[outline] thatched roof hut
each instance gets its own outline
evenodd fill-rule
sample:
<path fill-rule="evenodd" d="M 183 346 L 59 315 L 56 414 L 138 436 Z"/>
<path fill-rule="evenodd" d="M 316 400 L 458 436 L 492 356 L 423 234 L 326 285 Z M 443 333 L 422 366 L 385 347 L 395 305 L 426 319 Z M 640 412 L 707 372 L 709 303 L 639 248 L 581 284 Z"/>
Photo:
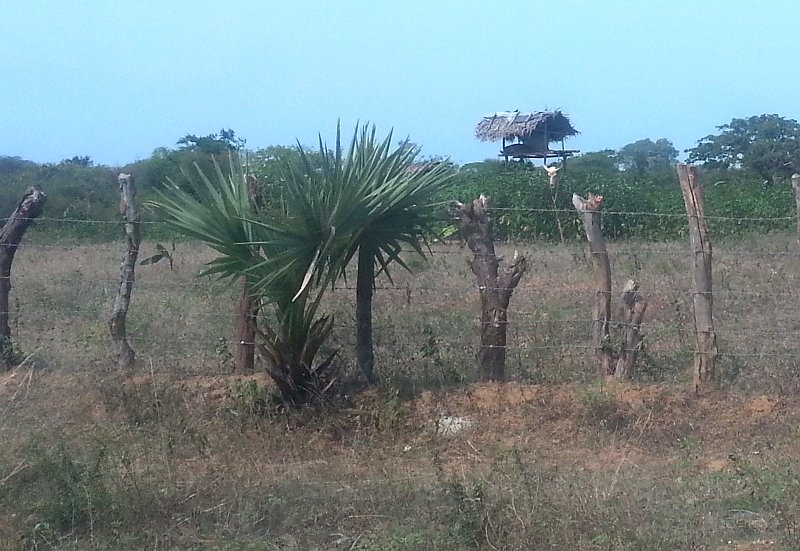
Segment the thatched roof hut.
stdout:
<path fill-rule="evenodd" d="M 568 153 L 563 148 L 563 140 L 579 133 L 571 124 L 568 118 L 561 111 L 524 113 L 515 111 L 497 113 L 484 117 L 479 123 L 475 131 L 476 137 L 482 141 L 503 142 L 503 155 L 518 157 L 546 157 L 553 156 L 548 144 L 555 142 L 562 142 L 562 147 L 560 153 Z M 511 146 L 505 146 L 509 142 L 520 142 Z"/>
<path fill-rule="evenodd" d="M 511 112 L 500 112 L 483 118 L 479 123 L 475 132 L 476 136 L 479 140 L 496 142 L 504 139 L 508 141 L 517 140 L 525 142 L 525 138 L 537 133 L 546 133 L 549 143 L 562 140 L 570 136 L 577 135 L 578 131 L 573 128 L 568 118 L 561 111 L 547 112 L 521 113 L 517 111 Z"/>

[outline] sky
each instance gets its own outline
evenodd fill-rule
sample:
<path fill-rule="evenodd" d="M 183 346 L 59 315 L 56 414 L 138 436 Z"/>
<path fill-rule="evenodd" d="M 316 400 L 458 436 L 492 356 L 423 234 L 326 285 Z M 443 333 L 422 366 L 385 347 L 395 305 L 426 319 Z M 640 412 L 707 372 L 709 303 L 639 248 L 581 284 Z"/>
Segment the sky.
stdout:
<path fill-rule="evenodd" d="M 460 164 L 496 157 L 500 145 L 477 141 L 473 130 L 483 116 L 499 111 L 562 110 L 581 133 L 565 143 L 584 152 L 618 148 L 642 138 L 669 138 L 681 152 L 732 119 L 770 113 L 800 120 L 800 3 L 795 0 L 748 1 L 740 0 L 581 0 L 500 2 L 479 0 L 251 0 L 153 0 L 0 0 L 0 154 L 47 163 L 86 154 L 99 164 L 118 166 L 149 157 L 157 147 L 171 147 L 186 134 L 205 135 L 230 127 L 254 149 L 275 145 L 316 144 L 319 135 L 331 143 L 338 120 L 348 135 L 358 121 L 374 123 L 382 136 L 393 129 L 397 141 L 407 137 L 422 146 L 424 155 L 448 157 Z"/>

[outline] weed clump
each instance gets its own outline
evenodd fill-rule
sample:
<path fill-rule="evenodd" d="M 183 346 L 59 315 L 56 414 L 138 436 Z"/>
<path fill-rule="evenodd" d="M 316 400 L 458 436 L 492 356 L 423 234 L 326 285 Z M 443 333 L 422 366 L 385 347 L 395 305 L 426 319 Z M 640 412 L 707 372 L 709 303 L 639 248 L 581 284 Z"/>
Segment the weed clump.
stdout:
<path fill-rule="evenodd" d="M 588 424 L 606 429 L 613 432 L 624 428 L 627 424 L 628 418 L 625 405 L 618 400 L 615 395 L 605 390 L 588 390 L 581 394 L 579 398 L 582 409 L 581 416 L 584 421 Z"/>
<path fill-rule="evenodd" d="M 47 448 L 37 443 L 32 444 L 26 453 L 29 462 L 26 468 L 0 488 L 0 501 L 15 502 L 16 516 L 22 521 L 16 543 L 19 549 L 53 548 L 56 542 L 102 536 L 113 540 L 125 536 L 119 531 L 120 527 L 144 521 L 142 515 L 156 514 L 160 509 L 154 501 L 156 494 L 143 491 L 142 487 L 126 488 L 117 472 L 113 456 L 106 445 L 99 444 L 81 454 L 67 446 L 64 442 L 59 442 L 54 448 Z"/>

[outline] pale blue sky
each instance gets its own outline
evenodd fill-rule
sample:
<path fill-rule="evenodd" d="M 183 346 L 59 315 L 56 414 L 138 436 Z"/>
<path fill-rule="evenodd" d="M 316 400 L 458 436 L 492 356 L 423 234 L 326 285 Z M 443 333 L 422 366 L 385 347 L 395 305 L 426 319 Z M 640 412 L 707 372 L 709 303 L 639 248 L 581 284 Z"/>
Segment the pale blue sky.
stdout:
<path fill-rule="evenodd" d="M 398 139 L 408 135 L 430 155 L 449 156 L 459 164 L 496 156 L 498 146 L 476 141 L 473 129 L 482 116 L 498 110 L 562 108 L 582 134 L 567 141 L 568 147 L 589 151 L 619 147 L 641 138 L 669 138 L 681 151 L 731 119 L 770 112 L 800 120 L 800 1 L 747 2 L 742 0 L 600 1 L 563 0 L 558 2 L 451 0 L 360 1 L 350 0 L 285 1 L 0 0 L 0 155 L 14 155 L 41 162 L 54 162 L 76 155 L 89 155 L 98 163 L 117 165 L 148 157 L 157 146 L 173 146 L 186 132 L 201 135 L 232 127 L 253 148 L 299 141 L 313 145 L 319 132 L 330 141 L 338 118 L 348 134 L 357 120 L 375 122 L 381 135 L 393 127 Z"/>

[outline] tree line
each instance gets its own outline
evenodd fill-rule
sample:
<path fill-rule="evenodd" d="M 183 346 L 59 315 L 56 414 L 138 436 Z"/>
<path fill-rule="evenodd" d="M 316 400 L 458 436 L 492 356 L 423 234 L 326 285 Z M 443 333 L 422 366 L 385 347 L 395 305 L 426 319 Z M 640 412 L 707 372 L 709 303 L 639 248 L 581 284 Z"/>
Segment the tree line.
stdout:
<path fill-rule="evenodd" d="M 200 185 L 196 166 L 206 173 L 213 173 L 214 159 L 226 170 L 228 155 L 241 155 L 248 171 L 259 179 L 266 205 L 279 205 L 284 191 L 283 166 L 301 164 L 301 152 L 310 163 L 319 163 L 318 148 L 278 145 L 252 151 L 232 128 L 206 135 L 185 134 L 171 147 L 157 148 L 150 157 L 125 166 L 113 168 L 95 164 L 90 157 L 78 155 L 52 164 L 39 164 L 12 156 L 0 156 L 0 213 L 11 213 L 24 189 L 34 183 L 49 194 L 47 218 L 60 219 L 37 225 L 33 232 L 47 232 L 51 238 L 104 240 L 120 237 L 117 226 L 77 224 L 76 220 L 116 220 L 117 175 L 120 170 L 132 174 L 144 199 L 151 199 L 168 181 L 189 192 Z M 672 167 L 681 154 L 668 138 L 644 138 L 620 148 L 589 152 L 570 159 L 559 177 L 563 194 L 552 199 L 544 173 L 531 163 L 508 163 L 492 160 L 452 167 L 456 173 L 440 200 L 490 193 L 497 208 L 506 209 L 496 220 L 499 238 L 558 239 L 552 216 L 528 209 L 555 204 L 560 209 L 570 211 L 569 193 L 604 193 L 608 211 L 681 213 L 681 201 Z M 790 174 L 800 171 L 800 123 L 773 113 L 743 118 L 737 118 L 717 128 L 718 133 L 701 138 L 695 147 L 684 152 L 688 162 L 700 164 L 710 211 L 745 217 L 791 215 Z M 679 238 L 682 224 L 671 219 L 629 215 L 608 215 L 605 220 L 609 237 Z M 780 229 L 756 224 L 744 226 L 728 223 L 715 228 L 727 235 L 749 230 Z M 161 226 L 148 225 L 148 238 L 165 240 L 175 236 Z M 580 235 L 578 228 L 573 226 L 568 236 Z M 146 222 L 153 216 L 145 212 Z"/>

